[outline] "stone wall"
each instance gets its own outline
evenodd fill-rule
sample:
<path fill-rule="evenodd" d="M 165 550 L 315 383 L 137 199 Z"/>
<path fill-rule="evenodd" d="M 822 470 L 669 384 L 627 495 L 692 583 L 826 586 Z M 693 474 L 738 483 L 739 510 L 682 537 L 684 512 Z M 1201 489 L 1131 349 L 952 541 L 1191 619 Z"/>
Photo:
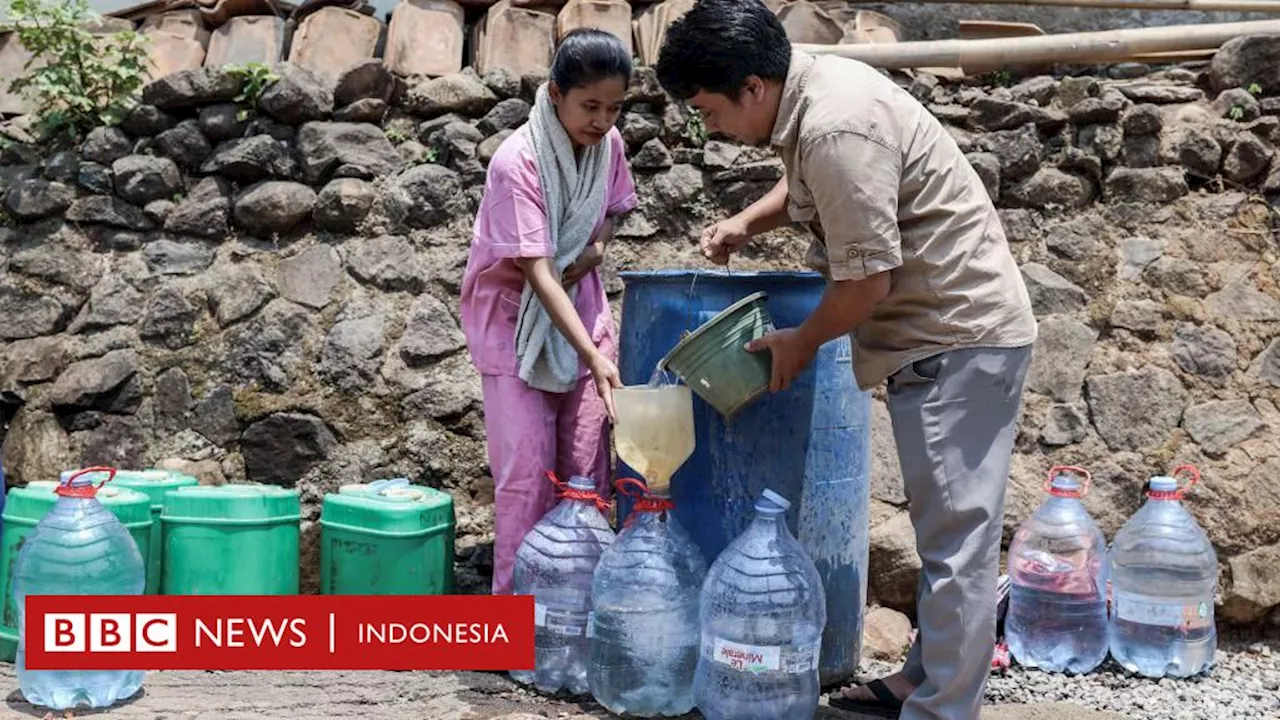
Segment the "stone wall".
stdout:
<path fill-rule="evenodd" d="M 95 130 L 75 149 L 40 147 L 24 122 L 8 123 L 0 159 L 6 218 L 0 252 L 0 397 L 10 418 L 2 456 L 10 483 L 22 483 L 82 464 L 183 466 L 208 483 L 255 481 L 299 487 L 305 503 L 304 588 L 313 589 L 319 498 L 342 483 L 400 475 L 452 491 L 458 506 L 459 569 L 462 586 L 483 591 L 491 563 L 492 482 L 487 476 L 479 386 L 456 321 L 457 299 L 486 162 L 507 133 L 526 119 L 536 78 L 471 74 L 404 83 L 373 63 L 351 69 L 333 87 L 290 65 L 247 114 L 235 105 L 237 82 L 215 69 L 179 73 L 146 88 L 143 104 L 118 128 Z M 1033 296 L 1041 328 L 1012 475 L 1007 534 L 1041 501 L 1041 479 L 1054 463 L 1084 464 L 1096 477 L 1088 505 L 1110 537 L 1140 502 L 1144 478 L 1188 461 L 1202 468 L 1205 480 L 1187 502 L 1220 549 L 1226 616 L 1255 622 L 1280 604 L 1280 587 L 1271 568 L 1280 557 L 1280 270 L 1272 221 L 1280 180 L 1280 93 L 1274 41 L 1247 41 L 1224 50 L 1212 68 L 1173 68 L 1132 80 L 1030 78 L 1010 88 L 942 84 L 925 75 L 901 81 L 950 127 L 997 198 L 1008 234 Z M 769 151 L 697 139 L 677 105 L 667 103 L 649 70 L 640 69 L 621 125 L 637 176 L 642 206 L 621 224 L 605 268 L 609 289 L 617 300 L 620 268 L 704 267 L 695 250 L 700 228 L 762 195 L 782 173 Z M 884 405 L 876 399 L 871 590 L 880 604 L 909 609 L 917 564 Z M 799 268 L 808 239 L 790 229 L 761 240 L 734 268 Z"/>

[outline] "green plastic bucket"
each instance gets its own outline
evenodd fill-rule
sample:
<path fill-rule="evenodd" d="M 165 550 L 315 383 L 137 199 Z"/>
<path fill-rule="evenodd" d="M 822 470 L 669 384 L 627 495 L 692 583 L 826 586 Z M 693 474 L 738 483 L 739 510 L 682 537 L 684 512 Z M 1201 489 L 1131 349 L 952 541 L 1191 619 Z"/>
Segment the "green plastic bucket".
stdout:
<path fill-rule="evenodd" d="M 160 591 L 163 563 L 162 525 L 160 518 L 162 512 L 164 495 L 167 491 L 180 487 L 198 485 L 198 480 L 192 476 L 169 470 L 148 469 L 141 471 L 119 471 L 112 485 L 131 488 L 148 496 L 153 522 L 150 530 L 151 536 L 148 553 L 143 555 L 147 562 L 146 594 L 156 594 Z"/>
<path fill-rule="evenodd" d="M 342 486 L 337 493 L 326 494 L 322 507 L 320 549 L 321 595 L 429 595 L 450 594 L 454 591 L 455 516 L 452 496 L 429 487 L 412 485 L 405 479 Z"/>
<path fill-rule="evenodd" d="M 699 396 L 728 419 L 767 390 L 771 379 L 771 352 L 752 353 L 744 349 L 746 344 L 774 330 L 766 303 L 767 293 L 757 292 L 734 303 L 685 337 L 660 361 L 659 367 L 675 374 Z"/>
<path fill-rule="evenodd" d="M 23 487 L 13 487 L 7 493 L 3 516 L 3 531 L 0 540 L 0 609 L 0 660 L 14 662 L 18 641 L 17 608 L 12 596 L 12 579 L 13 567 L 23 543 L 57 501 L 58 497 L 54 492 L 59 483 L 55 481 L 34 481 Z M 99 502 L 113 513 L 129 532 L 143 557 L 147 556 L 151 538 L 152 519 L 149 500 L 146 495 L 123 487 L 115 487 L 113 482 L 100 488 L 96 496 Z"/>
<path fill-rule="evenodd" d="M 291 595 L 299 593 L 299 536 L 301 511 L 298 491 L 274 486 L 237 484 L 220 486 L 187 486 L 165 492 L 161 517 L 164 552 L 161 593 L 168 595 Z"/>

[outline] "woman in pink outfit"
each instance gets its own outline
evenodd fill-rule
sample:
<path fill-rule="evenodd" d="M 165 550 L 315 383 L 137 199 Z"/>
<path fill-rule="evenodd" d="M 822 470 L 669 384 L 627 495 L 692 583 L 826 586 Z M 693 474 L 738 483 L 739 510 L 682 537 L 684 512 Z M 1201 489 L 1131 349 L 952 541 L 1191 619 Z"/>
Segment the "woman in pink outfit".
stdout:
<path fill-rule="evenodd" d="M 634 182 L 626 160 L 624 143 L 616 127 L 631 76 L 630 55 L 614 35 L 584 28 L 565 36 L 556 53 L 549 82 L 540 87 L 528 122 L 504 141 L 490 162 L 462 288 L 461 317 L 471 357 L 482 378 L 489 460 L 496 487 L 493 594 L 511 594 L 515 552 L 527 532 L 557 501 L 545 474 L 550 469 L 564 479 L 577 474 L 594 479 L 602 495 L 607 497 L 609 476 L 609 424 L 613 416 L 612 389 L 621 385 L 617 369 L 616 333 L 599 270 L 617 216 L 636 207 Z"/>

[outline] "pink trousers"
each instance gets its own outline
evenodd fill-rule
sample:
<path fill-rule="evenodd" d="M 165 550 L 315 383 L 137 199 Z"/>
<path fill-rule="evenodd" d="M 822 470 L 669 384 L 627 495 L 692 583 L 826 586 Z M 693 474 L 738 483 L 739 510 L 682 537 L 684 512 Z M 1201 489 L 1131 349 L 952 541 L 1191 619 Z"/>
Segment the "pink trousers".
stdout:
<path fill-rule="evenodd" d="M 488 456 L 495 485 L 495 525 L 493 594 L 511 594 L 515 554 L 525 535 L 557 502 L 555 488 L 545 475 L 548 470 L 554 471 L 566 483 L 573 474 L 594 479 L 603 498 L 609 498 L 609 440 L 607 412 L 590 376 L 581 379 L 575 389 L 566 394 L 547 393 L 530 387 L 517 376 L 483 375 L 482 381 Z"/>

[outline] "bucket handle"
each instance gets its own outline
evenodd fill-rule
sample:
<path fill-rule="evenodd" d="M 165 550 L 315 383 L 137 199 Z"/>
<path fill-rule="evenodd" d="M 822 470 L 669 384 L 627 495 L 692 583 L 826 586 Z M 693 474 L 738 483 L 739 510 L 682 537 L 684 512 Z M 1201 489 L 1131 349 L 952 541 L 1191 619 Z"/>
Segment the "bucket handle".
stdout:
<path fill-rule="evenodd" d="M 100 466 L 86 468 L 72 474 L 60 482 L 56 492 L 59 496 L 82 498 L 92 498 L 102 486 L 113 480 L 117 473 L 117 468 Z M 88 474 L 105 472 L 109 475 L 106 480 L 96 486 L 90 484 L 78 487 L 71 484 L 75 479 Z"/>

